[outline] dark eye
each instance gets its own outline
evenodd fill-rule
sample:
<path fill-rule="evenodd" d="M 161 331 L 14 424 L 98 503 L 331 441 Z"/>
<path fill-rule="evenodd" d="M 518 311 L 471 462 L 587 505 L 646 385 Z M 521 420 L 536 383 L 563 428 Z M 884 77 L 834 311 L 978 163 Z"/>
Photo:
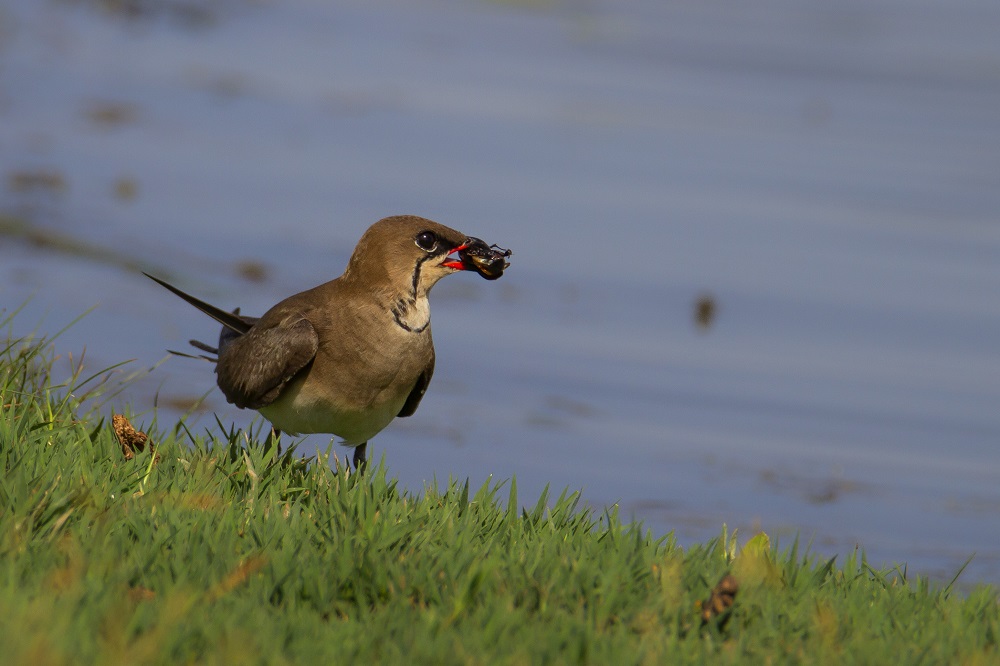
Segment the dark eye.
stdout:
<path fill-rule="evenodd" d="M 416 235 L 415 240 L 416 245 L 425 251 L 429 251 L 433 250 L 437 243 L 437 237 L 432 231 L 422 231 Z"/>

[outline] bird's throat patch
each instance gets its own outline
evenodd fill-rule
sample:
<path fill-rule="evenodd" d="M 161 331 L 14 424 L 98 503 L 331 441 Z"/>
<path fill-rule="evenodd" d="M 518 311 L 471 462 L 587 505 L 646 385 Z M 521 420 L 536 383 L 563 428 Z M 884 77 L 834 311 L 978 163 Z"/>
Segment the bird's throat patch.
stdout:
<path fill-rule="evenodd" d="M 429 300 L 425 297 L 421 298 L 400 298 L 391 309 L 394 320 L 404 331 L 412 333 L 419 333 L 425 330 L 430 322 Z"/>

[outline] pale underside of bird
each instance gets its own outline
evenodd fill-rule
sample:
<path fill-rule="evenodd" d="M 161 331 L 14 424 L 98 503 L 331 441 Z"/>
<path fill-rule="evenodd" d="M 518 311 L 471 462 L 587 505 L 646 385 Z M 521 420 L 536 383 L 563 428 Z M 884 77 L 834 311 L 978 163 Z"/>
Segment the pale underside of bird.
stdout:
<path fill-rule="evenodd" d="M 223 325 L 217 348 L 194 340 L 190 344 L 216 357 L 203 356 L 215 362 L 218 386 L 231 404 L 259 411 L 277 431 L 292 434 L 329 433 L 354 447 L 353 461 L 356 468 L 366 461 L 366 443 L 396 417 L 410 417 L 416 410 L 433 376 L 435 360 L 428 296 L 435 283 L 447 275 L 464 270 L 474 271 L 489 280 L 498 279 L 509 265 L 510 252 L 418 216 L 394 216 L 377 221 L 362 235 L 341 277 L 283 299 L 258 319 L 212 306 L 151 275 L 146 275 Z"/>

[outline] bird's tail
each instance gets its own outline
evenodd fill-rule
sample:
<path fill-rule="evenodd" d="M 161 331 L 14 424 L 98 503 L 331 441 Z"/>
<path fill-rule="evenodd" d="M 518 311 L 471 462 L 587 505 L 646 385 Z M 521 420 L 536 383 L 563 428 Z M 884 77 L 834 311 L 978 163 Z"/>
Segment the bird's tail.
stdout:
<path fill-rule="evenodd" d="M 244 334 L 252 327 L 254 319 L 240 316 L 238 312 L 230 313 L 194 297 L 166 282 L 146 273 L 142 273 L 148 277 L 220 323 L 225 327 L 240 335 Z"/>
<path fill-rule="evenodd" d="M 217 363 L 220 350 L 224 349 L 229 343 L 249 331 L 258 318 L 242 316 L 238 307 L 230 313 L 198 299 L 162 280 L 146 273 L 142 273 L 223 325 L 219 338 L 218 348 L 196 340 L 190 340 L 189 344 L 199 350 L 216 356 L 194 355 L 172 350 L 167 350 L 172 354 L 183 357 L 201 359 Z"/>

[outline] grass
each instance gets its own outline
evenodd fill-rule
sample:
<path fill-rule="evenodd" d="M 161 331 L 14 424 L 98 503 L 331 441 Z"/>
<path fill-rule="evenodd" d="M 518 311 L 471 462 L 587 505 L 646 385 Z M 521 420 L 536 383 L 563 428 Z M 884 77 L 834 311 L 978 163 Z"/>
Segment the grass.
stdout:
<path fill-rule="evenodd" d="M 277 663 L 617 663 L 997 663 L 1000 614 L 996 588 L 979 587 L 962 596 L 899 570 L 875 571 L 858 552 L 833 560 L 820 559 L 793 544 L 783 549 L 759 534 L 741 546 L 727 533 L 705 544 L 685 549 L 620 520 L 617 512 L 580 509 L 578 494 L 567 492 L 522 508 L 514 481 L 473 486 L 461 480 L 413 494 L 400 490 L 382 463 L 361 476 L 330 466 L 328 453 L 305 459 L 293 449 L 280 454 L 249 433 L 222 429 L 195 435 L 181 423 L 163 430 L 153 421 L 148 431 L 157 448 L 126 460 L 99 399 L 109 384 L 72 362 L 66 381 L 53 379 L 54 355 L 48 341 L 10 340 L 0 352 L 0 648 L 8 664 Z M 732 606 L 715 615 L 708 597 L 727 572 L 740 586 Z"/>

